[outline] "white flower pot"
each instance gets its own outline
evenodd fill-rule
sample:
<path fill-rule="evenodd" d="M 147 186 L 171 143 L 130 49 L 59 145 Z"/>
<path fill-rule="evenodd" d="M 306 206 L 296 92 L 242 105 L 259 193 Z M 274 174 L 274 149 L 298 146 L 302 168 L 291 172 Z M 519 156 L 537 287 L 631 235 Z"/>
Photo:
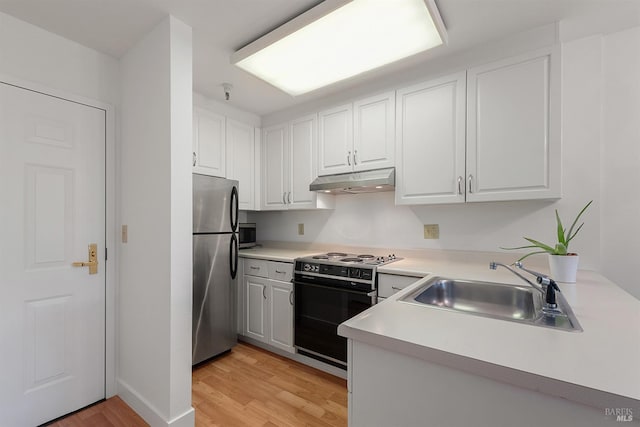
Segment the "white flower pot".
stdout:
<path fill-rule="evenodd" d="M 549 255 L 550 277 L 557 282 L 568 283 L 576 283 L 576 276 L 579 260 L 579 255 Z"/>

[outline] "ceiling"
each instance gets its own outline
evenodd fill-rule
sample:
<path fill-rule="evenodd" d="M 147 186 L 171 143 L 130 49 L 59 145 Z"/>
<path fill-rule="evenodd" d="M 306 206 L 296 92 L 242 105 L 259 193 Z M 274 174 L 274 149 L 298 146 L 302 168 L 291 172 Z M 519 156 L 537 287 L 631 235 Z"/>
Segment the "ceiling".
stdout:
<path fill-rule="evenodd" d="M 224 95 L 221 84 L 227 82 L 233 85 L 230 103 L 240 109 L 262 115 L 289 108 L 345 89 L 350 88 L 439 57 L 470 48 L 481 43 L 557 21 L 582 19 L 590 25 L 602 27 L 605 32 L 608 26 L 637 25 L 640 21 L 640 0 L 435 0 L 448 30 L 449 44 L 334 85 L 294 98 L 230 64 L 229 57 L 236 50 L 293 17 L 318 4 L 319 0 L 0 0 L 0 11 L 11 15 L 116 58 L 120 57 L 169 13 L 193 27 L 194 90 L 222 102 Z"/>

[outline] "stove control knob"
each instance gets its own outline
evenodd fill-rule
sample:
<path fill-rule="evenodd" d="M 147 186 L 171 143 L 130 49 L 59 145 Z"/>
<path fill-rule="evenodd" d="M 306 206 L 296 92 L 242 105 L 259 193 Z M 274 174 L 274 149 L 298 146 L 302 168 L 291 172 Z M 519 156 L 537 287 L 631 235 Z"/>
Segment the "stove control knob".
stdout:
<path fill-rule="evenodd" d="M 312 266 L 309 264 L 304 264 L 303 269 L 305 270 L 303 271 L 308 271 L 312 270 Z"/>

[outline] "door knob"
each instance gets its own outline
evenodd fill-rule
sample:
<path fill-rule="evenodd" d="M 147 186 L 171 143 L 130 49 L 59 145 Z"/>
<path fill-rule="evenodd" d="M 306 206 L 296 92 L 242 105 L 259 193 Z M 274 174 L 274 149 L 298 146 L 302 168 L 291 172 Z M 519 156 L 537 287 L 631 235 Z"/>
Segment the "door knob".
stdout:
<path fill-rule="evenodd" d="M 89 267 L 89 274 L 97 274 L 98 270 L 97 251 L 97 244 L 93 243 L 88 245 L 88 256 L 89 260 L 80 262 L 73 262 L 72 265 L 74 267 Z"/>

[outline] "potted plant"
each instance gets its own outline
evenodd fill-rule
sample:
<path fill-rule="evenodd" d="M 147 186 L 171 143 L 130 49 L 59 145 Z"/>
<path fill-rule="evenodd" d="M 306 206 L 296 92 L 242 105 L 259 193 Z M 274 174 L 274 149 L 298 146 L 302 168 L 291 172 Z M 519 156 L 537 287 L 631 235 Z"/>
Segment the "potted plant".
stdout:
<path fill-rule="evenodd" d="M 549 254 L 550 275 L 555 281 L 569 283 L 575 283 L 579 257 L 577 253 L 569 252 L 569 244 L 583 227 L 584 223 L 575 228 L 580 218 L 593 201 L 591 201 L 583 207 L 574 220 L 568 231 L 564 227 L 556 208 L 555 212 L 557 229 L 557 243 L 552 246 L 533 239 L 528 237 L 524 237 L 531 245 L 508 248 L 500 248 L 509 250 L 528 249 L 537 249 L 521 257 L 518 262 L 532 255 L 536 254 L 545 253 Z"/>

